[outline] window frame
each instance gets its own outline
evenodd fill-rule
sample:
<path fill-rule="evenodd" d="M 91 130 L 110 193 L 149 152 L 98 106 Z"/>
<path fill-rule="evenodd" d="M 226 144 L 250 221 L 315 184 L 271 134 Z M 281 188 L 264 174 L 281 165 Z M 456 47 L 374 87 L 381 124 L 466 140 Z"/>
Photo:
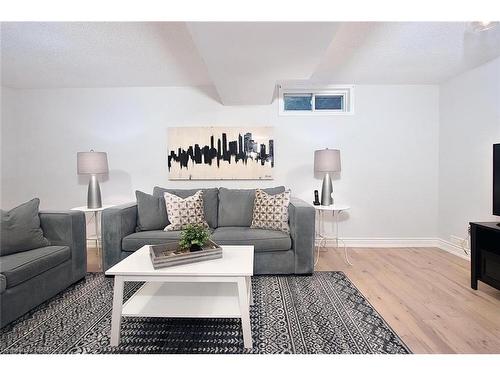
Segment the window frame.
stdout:
<path fill-rule="evenodd" d="M 278 84 L 279 95 L 278 99 L 279 115 L 288 116 L 313 116 L 346 115 L 354 115 L 354 85 L 331 85 L 318 87 L 298 86 L 290 86 Z M 311 105 L 311 110 L 284 110 L 284 95 L 295 95 L 306 94 L 312 94 Z M 315 109 L 315 100 L 316 96 L 329 96 L 327 95 L 343 96 L 344 110 L 319 109 Z"/>

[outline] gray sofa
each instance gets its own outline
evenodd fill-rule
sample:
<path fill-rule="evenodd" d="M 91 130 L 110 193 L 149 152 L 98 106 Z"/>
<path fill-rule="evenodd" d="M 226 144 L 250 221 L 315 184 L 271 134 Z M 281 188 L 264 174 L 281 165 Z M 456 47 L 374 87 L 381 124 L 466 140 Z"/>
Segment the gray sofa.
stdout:
<path fill-rule="evenodd" d="M 205 217 L 212 231 L 212 239 L 222 245 L 253 245 L 255 249 L 254 274 L 309 274 L 313 273 L 314 254 L 315 210 L 311 205 L 297 198 L 292 198 L 289 207 L 289 216 L 290 234 L 277 231 L 250 228 L 252 218 L 255 189 L 203 189 Z M 159 244 L 179 239 L 180 231 L 165 232 L 160 225 L 156 230 L 140 230 L 140 215 L 137 202 L 105 209 L 102 214 L 103 258 L 103 269 L 106 270 L 144 245 Z M 199 189 L 167 189 L 155 186 L 153 193 L 160 205 L 164 205 L 163 194 L 166 191 L 184 198 L 195 193 Z M 265 189 L 271 194 L 284 191 L 284 187 Z"/>
<path fill-rule="evenodd" d="M 43 236 L 51 242 L 49 246 L 18 252 L 0 257 L 0 327 L 4 326 L 84 277 L 86 273 L 87 262 L 86 253 L 86 225 L 84 213 L 73 211 L 57 212 L 41 211 L 39 215 Z"/>

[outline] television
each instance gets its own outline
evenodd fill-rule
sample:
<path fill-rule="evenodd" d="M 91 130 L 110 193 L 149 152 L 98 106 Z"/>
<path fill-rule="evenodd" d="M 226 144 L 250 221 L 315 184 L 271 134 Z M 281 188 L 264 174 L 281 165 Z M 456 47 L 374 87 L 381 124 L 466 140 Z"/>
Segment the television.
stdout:
<path fill-rule="evenodd" d="M 500 144 L 493 144 L 493 215 L 500 216 Z"/>

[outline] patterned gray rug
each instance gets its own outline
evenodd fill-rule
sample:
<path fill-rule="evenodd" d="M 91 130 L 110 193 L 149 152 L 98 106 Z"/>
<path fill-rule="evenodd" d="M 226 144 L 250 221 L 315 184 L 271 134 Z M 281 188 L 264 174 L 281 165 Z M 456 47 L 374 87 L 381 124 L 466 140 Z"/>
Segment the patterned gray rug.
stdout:
<path fill-rule="evenodd" d="M 0 353 L 329 353 L 410 353 L 409 349 L 342 272 L 318 272 L 311 276 L 258 276 L 252 278 L 254 301 L 251 311 L 251 321 L 254 344 L 253 350 L 244 350 L 240 322 L 236 319 L 124 318 L 122 324 L 121 345 L 114 348 L 109 346 L 110 323 L 112 302 L 112 279 L 106 278 L 101 274 L 88 274 L 85 280 L 76 284 L 0 330 Z M 139 287 L 138 283 L 127 283 L 124 294 L 127 299 Z"/>

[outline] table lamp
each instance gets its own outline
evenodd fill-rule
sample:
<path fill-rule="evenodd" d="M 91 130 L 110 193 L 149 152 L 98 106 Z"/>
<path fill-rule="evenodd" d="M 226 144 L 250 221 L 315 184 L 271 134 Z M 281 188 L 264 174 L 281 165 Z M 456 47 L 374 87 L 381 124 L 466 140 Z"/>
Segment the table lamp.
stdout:
<path fill-rule="evenodd" d="M 97 177 L 98 174 L 103 174 L 108 173 L 108 167 L 107 154 L 104 152 L 94 152 L 94 150 L 90 150 L 90 152 L 77 152 L 77 173 L 81 175 L 89 174 L 90 178 L 88 187 L 87 204 L 87 208 L 102 208 L 101 194 L 99 184 Z"/>
<path fill-rule="evenodd" d="M 322 185 L 321 204 L 325 206 L 332 205 L 333 203 L 332 192 L 333 194 L 333 186 L 331 178 L 330 173 L 341 171 L 340 150 L 327 148 L 323 150 L 316 150 L 314 154 L 314 171 L 318 173 L 324 173 L 323 181 Z"/>

